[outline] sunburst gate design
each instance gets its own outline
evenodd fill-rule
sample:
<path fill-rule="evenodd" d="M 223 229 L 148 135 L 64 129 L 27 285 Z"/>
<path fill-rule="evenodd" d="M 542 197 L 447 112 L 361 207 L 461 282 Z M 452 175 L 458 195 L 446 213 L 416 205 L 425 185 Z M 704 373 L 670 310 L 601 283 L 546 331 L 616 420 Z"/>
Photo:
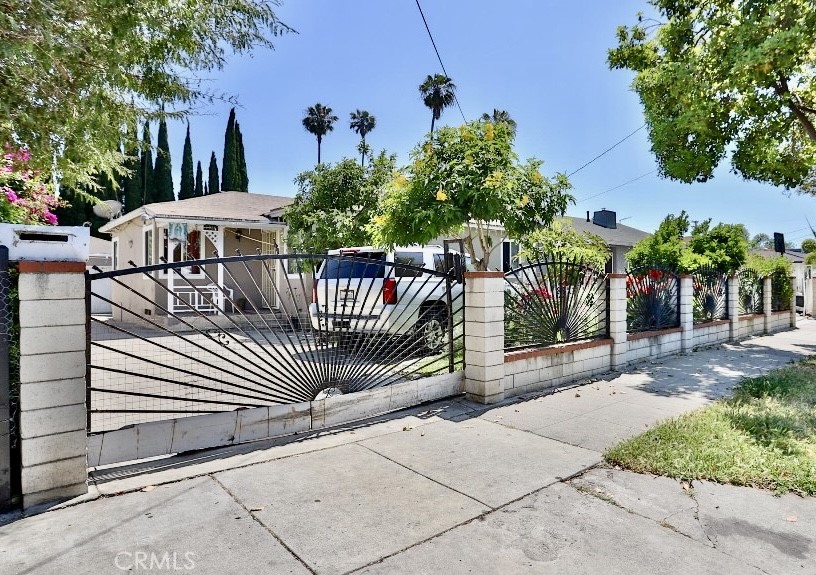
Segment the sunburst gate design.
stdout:
<path fill-rule="evenodd" d="M 736 274 L 739 282 L 738 295 L 738 310 L 741 315 L 752 314 L 760 314 L 764 312 L 764 292 L 763 279 L 757 271 L 747 268 L 743 268 Z"/>
<path fill-rule="evenodd" d="M 726 274 L 716 269 L 709 267 L 702 267 L 693 273 L 693 319 L 694 323 L 701 323 L 728 318 L 728 279 Z"/>
<path fill-rule="evenodd" d="M 578 260 L 554 262 L 540 261 L 528 263 L 506 273 L 505 304 L 505 349 L 550 345 L 579 340 L 607 337 L 606 291 L 606 274 L 598 272 Z"/>
<path fill-rule="evenodd" d="M 671 271 L 654 267 L 631 269 L 627 274 L 626 290 L 627 298 L 627 332 L 636 332 L 658 330 L 680 326 L 679 307 L 679 280 L 677 275 Z"/>
<path fill-rule="evenodd" d="M 309 401 L 335 394 L 367 390 L 462 368 L 464 289 L 447 257 L 431 268 L 387 261 L 384 253 L 359 255 L 260 255 L 213 258 L 88 274 L 88 297 L 111 304 L 112 316 L 89 316 L 89 431 L 97 432 L 143 422 L 195 414 Z M 105 278 L 109 278 L 113 292 L 106 295 L 101 289 Z"/>

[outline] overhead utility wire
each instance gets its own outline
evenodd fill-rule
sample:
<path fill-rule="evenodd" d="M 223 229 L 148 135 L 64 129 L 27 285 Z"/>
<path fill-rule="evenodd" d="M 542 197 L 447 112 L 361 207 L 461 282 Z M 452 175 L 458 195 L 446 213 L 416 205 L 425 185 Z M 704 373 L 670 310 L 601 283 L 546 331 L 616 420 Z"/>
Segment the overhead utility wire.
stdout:
<path fill-rule="evenodd" d="M 581 199 L 576 202 L 576 205 L 583 202 L 600 196 L 610 192 L 614 191 L 639 180 L 643 178 L 656 172 L 658 170 L 654 169 L 614 187 L 599 193 Z"/>
<path fill-rule="evenodd" d="M 593 158 L 572 172 L 567 175 L 570 177 L 579 172 L 591 164 L 605 155 L 619 145 L 638 132 L 646 126 L 645 122 L 644 124 L 618 141 L 598 155 Z"/>
<path fill-rule="evenodd" d="M 431 41 L 439 62 L 443 72 L 449 79 L 450 77 L 446 70 L 437 47 L 425 16 L 421 6 L 419 0 L 415 0 L 418 9 L 429 37 Z M 467 120 L 457 97 L 454 92 L 454 99 L 464 121 L 467 122 Z"/>

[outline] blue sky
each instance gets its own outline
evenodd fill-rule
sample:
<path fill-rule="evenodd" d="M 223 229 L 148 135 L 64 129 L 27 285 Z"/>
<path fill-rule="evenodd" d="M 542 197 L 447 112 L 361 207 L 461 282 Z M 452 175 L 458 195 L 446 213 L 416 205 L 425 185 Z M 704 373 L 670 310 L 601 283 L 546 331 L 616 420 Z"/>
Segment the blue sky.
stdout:
<path fill-rule="evenodd" d="M 239 98 L 237 114 L 244 138 L 251 192 L 294 196 L 294 176 L 315 166 L 317 142 L 300 125 L 306 107 L 319 102 L 331 107 L 340 119 L 322 144 L 323 161 L 334 162 L 345 156 L 356 157 L 357 136 L 348 127 L 348 114 L 359 107 L 377 116 L 377 128 L 366 138 L 374 150 L 387 149 L 405 163 L 411 150 L 430 128 L 430 111 L 422 104 L 417 88 L 426 75 L 441 71 L 414 0 L 290 0 L 277 10 L 279 17 L 299 32 L 277 39 L 275 51 L 259 50 L 249 56 L 233 57 L 225 69 L 210 76 L 211 87 Z M 646 0 L 578 0 L 556 2 L 552 0 L 423 0 L 422 5 L 447 70 L 457 86 L 457 94 L 466 118 L 471 120 L 495 108 L 508 110 L 518 123 L 516 150 L 521 158 L 536 157 L 544 161 L 543 173 L 571 172 L 644 123 L 638 98 L 630 89 L 631 73 L 607 69 L 606 50 L 613 45 L 616 25 L 633 23 L 638 11 L 647 10 Z M 779 231 L 797 243 L 809 235 L 805 216 L 816 224 L 816 198 L 787 193 L 771 186 L 743 181 L 724 164 L 709 183 L 688 185 L 661 179 L 654 173 L 628 185 L 586 201 L 581 200 L 625 183 L 655 168 L 645 128 L 572 178 L 578 203 L 567 211 L 576 217 L 600 208 L 614 209 L 625 224 L 652 231 L 667 213 L 689 212 L 692 219 L 744 223 L 751 233 Z M 191 118 L 193 153 L 206 172 L 211 150 L 215 150 L 220 167 L 228 104 L 216 104 Z M 170 140 L 176 188 L 179 182 L 184 125 L 170 125 Z M 463 119 L 456 107 L 445 110 L 440 123 L 457 126 Z"/>

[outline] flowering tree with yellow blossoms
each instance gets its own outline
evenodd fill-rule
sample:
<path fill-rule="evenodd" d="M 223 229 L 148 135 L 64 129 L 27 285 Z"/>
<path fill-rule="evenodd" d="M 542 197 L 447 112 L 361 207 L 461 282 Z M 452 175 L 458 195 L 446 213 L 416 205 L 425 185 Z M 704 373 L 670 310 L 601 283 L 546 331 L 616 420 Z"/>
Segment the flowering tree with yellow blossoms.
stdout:
<path fill-rule="evenodd" d="M 568 191 L 572 188 L 565 174 L 558 173 L 551 180 L 540 173 L 541 161 L 534 159 L 521 163 L 513 151 L 513 134 L 504 123 L 495 124 L 488 121 L 474 121 L 455 128 L 442 128 L 426 136 L 425 140 L 412 151 L 410 165 L 396 172 L 384 191 L 379 210 L 371 224 L 372 237 L 380 245 L 391 247 L 398 245 L 425 244 L 441 236 L 461 236 L 477 270 L 486 270 L 492 245 L 488 230 L 489 224 L 502 223 L 508 238 L 521 238 L 538 228 L 549 224 L 556 216 L 563 215 L 569 202 L 575 201 Z M 482 257 L 476 258 L 475 243 L 481 248 Z"/>

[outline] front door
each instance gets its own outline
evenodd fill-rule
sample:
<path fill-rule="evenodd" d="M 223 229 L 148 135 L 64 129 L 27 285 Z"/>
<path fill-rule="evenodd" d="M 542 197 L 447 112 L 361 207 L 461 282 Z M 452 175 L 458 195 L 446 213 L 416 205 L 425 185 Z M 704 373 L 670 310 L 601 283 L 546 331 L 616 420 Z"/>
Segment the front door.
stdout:
<path fill-rule="evenodd" d="M 278 308 L 277 294 L 275 284 L 277 280 L 278 260 L 267 260 L 261 264 L 266 266 L 268 270 L 262 270 L 261 277 L 261 287 L 265 300 L 264 307 Z M 262 231 L 261 253 L 265 255 L 278 253 L 278 232 L 274 231 Z"/>

